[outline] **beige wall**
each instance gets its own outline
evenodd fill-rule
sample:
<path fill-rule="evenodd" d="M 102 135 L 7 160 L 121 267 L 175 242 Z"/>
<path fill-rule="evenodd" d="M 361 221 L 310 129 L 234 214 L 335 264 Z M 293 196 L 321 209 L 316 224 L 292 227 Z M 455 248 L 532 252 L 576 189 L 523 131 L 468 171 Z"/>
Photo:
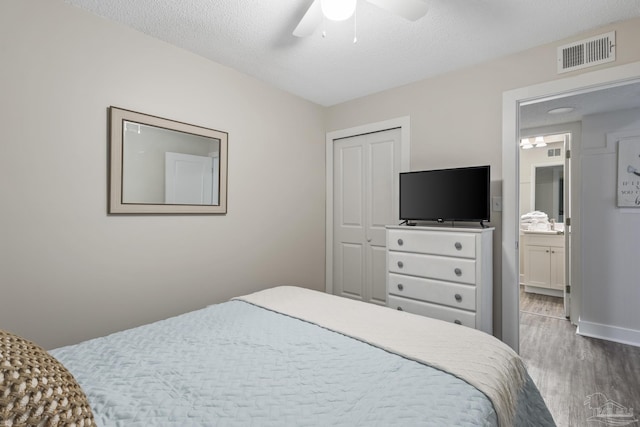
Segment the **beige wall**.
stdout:
<path fill-rule="evenodd" d="M 492 196 L 502 195 L 502 96 L 505 91 L 578 74 L 574 72 L 561 75 L 556 74 L 556 49 L 559 45 L 612 30 L 616 30 L 617 62 L 587 69 L 583 72 L 640 61 L 640 51 L 636 46 L 640 38 L 640 19 L 635 19 L 593 30 L 571 38 L 479 65 L 351 101 L 329 108 L 327 118 L 327 131 L 333 131 L 405 115 L 411 116 L 411 170 L 490 164 L 492 169 Z M 501 337 L 501 244 L 494 244 L 494 331 Z M 494 242 L 502 241 L 501 212 L 492 212 L 490 225 L 496 227 Z"/>
<path fill-rule="evenodd" d="M 0 238 L 0 327 L 14 331 L 49 348 L 75 342 L 228 299 L 233 296 L 279 284 L 295 284 L 317 289 L 324 288 L 324 133 L 407 115 L 412 119 L 411 169 L 487 164 L 492 165 L 492 195 L 501 195 L 501 143 L 502 93 L 506 90 L 573 75 L 556 75 L 554 47 L 568 40 L 325 109 L 287 94 L 241 74 L 65 4 L 60 0 L 5 0 L 0 3 L 0 51 L 3 55 L 0 70 L 0 181 L 2 234 Z M 225 216 L 107 216 L 106 211 L 107 163 L 107 107 L 112 105 L 229 132 L 229 214 Z M 599 68 L 639 61 L 640 20 L 632 20 L 577 36 L 572 40 L 616 29 L 618 61 Z M 500 245 L 494 244 L 495 331 L 500 334 Z M 501 213 L 492 212 L 491 225 L 497 227 L 495 242 L 501 241 Z"/>
<path fill-rule="evenodd" d="M 73 7 L 60 0 L 3 0 L 0 4 L 0 174 L 2 234 L 0 238 L 0 327 L 18 333 L 49 348 L 71 343 L 223 301 L 231 297 L 280 284 L 294 284 L 316 289 L 324 289 L 324 140 L 325 134 L 324 109 L 229 69 Z M 107 108 L 111 105 L 229 132 L 228 214 L 224 216 L 107 216 Z"/>

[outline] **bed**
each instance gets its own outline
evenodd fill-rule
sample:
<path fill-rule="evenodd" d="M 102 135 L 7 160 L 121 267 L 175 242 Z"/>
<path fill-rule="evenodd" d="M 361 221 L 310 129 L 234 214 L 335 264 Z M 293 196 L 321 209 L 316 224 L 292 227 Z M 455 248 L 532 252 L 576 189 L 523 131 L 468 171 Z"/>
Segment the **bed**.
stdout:
<path fill-rule="evenodd" d="M 251 294 L 162 321 L 50 351 L 73 375 L 87 395 L 97 426 L 314 426 L 396 425 L 453 426 L 554 426 L 553 419 L 518 355 L 497 339 L 473 329 L 302 288 L 282 286 Z"/>

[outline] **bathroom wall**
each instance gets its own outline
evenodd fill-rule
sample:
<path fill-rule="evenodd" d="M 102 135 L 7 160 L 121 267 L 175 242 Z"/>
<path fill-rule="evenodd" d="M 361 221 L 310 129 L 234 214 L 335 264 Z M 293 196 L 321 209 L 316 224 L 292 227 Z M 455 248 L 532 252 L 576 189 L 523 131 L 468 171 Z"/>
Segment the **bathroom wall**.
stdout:
<path fill-rule="evenodd" d="M 582 309 L 578 325 L 578 332 L 585 335 L 614 340 L 640 346 L 640 311 L 637 306 L 640 299 L 640 264 L 637 260 L 640 253 L 640 208 L 618 208 L 616 197 L 618 166 L 618 142 L 622 139 L 633 140 L 640 145 L 640 109 L 631 109 L 584 117 L 582 124 L 581 170 L 582 178 L 576 189 L 580 194 L 580 206 L 583 226 L 579 229 L 583 240 L 580 248 L 582 260 Z"/>

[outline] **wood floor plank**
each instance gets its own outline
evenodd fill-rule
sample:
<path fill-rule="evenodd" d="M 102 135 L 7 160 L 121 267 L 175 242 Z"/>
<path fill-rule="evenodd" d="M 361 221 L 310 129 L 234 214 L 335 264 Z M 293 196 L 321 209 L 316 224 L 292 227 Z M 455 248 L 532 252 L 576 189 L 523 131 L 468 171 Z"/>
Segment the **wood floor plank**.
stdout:
<path fill-rule="evenodd" d="M 588 421 L 589 417 L 595 414 L 588 404 L 589 396 L 600 392 L 609 399 L 626 408 L 632 409 L 636 419 L 640 419 L 640 348 L 577 335 L 575 326 L 565 319 L 526 312 L 521 312 L 520 351 L 532 378 L 538 387 L 554 418 L 559 427 L 576 427 L 604 425 L 595 421 Z M 628 425 L 640 427 L 640 420 Z"/>
<path fill-rule="evenodd" d="M 565 319 L 563 298 L 538 294 L 534 293 L 525 292 L 523 286 L 520 286 L 520 311 L 523 312 L 538 314 Z"/>

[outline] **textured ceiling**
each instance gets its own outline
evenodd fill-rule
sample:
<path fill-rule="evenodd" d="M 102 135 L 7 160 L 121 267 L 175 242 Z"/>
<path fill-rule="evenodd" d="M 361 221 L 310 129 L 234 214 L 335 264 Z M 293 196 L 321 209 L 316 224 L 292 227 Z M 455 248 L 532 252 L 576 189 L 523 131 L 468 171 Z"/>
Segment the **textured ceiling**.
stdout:
<path fill-rule="evenodd" d="M 640 16 L 640 0 L 429 0 L 428 14 L 414 23 L 380 9 L 364 0 L 358 0 L 357 19 L 357 43 L 353 44 L 354 32 L 354 19 L 337 23 L 325 21 L 312 37 L 296 38 L 291 33 L 313 0 L 64 0 L 74 5 L 225 65 L 316 103 L 328 106 L 496 58 L 575 35 L 586 30 L 618 21 Z"/>

